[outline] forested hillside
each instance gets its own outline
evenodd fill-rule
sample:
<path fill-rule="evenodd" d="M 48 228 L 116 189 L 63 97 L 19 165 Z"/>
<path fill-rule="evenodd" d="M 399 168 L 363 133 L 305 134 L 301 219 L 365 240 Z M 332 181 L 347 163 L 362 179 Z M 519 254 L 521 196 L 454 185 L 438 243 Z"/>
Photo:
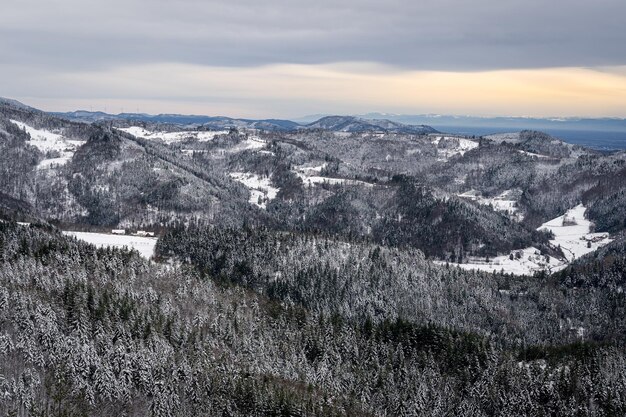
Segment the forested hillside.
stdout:
<path fill-rule="evenodd" d="M 293 300 L 285 304 L 278 301 L 285 292 L 277 289 L 264 296 L 234 284 L 237 275 L 225 268 L 220 273 L 234 277 L 230 285 L 208 273 L 182 266 L 168 267 L 148 263 L 132 253 L 109 250 L 99 250 L 37 227 L 2 223 L 0 229 L 2 268 L 0 272 L 0 370 L 3 395 L 0 408 L 5 415 L 199 415 L 450 415 L 546 415 L 558 411 L 559 415 L 621 415 L 626 409 L 622 395 L 626 382 L 623 345 L 586 341 L 554 346 L 516 341 L 502 329 L 496 339 L 458 329 L 455 323 L 427 324 L 412 317 L 402 318 L 387 310 L 357 318 L 358 308 L 346 301 L 343 309 L 329 303 L 328 313 Z M 436 274 L 449 280 L 463 280 L 472 278 L 443 270 Z M 384 262 L 397 256 L 382 250 L 371 262 Z M 349 300 L 355 287 L 347 287 L 344 300 Z"/>
<path fill-rule="evenodd" d="M 283 121 L 218 118 L 188 125 L 183 116 L 170 115 L 167 124 L 155 119 L 60 117 L 9 101 L 0 101 L 0 415 L 19 416 L 538 416 L 626 416 L 626 269 L 624 191 L 626 153 L 605 154 L 574 146 L 540 132 L 527 131 L 481 137 L 442 134 L 430 128 L 336 116 L 303 127 Z M 134 239 L 148 240 L 147 252 L 116 248 Z M 92 245 L 61 233 L 76 232 L 97 237 Z"/>

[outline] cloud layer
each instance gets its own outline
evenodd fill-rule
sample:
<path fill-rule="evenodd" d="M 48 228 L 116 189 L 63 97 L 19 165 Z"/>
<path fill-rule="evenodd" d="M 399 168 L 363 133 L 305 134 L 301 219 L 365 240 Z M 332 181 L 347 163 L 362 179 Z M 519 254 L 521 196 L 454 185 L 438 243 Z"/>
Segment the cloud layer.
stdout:
<path fill-rule="evenodd" d="M 615 104 L 625 104 L 614 94 L 623 94 L 623 68 L 626 64 L 625 1 L 615 0 L 552 2 L 533 0 L 473 1 L 447 0 L 329 1 L 259 0 L 219 1 L 110 0 L 106 2 L 67 0 L 24 0 L 3 5 L 0 21 L 0 94 L 47 101 L 62 100 L 114 102 L 163 101 L 163 112 L 173 107 L 201 110 L 188 103 L 201 103 L 247 112 L 243 107 L 273 106 L 275 116 L 285 108 L 324 111 L 323 106 L 337 106 L 326 111 L 355 110 L 364 103 L 371 109 L 399 108 L 417 110 L 451 96 L 445 85 L 450 82 L 460 96 L 477 95 L 475 82 L 486 82 L 485 74 L 505 74 L 509 70 L 518 71 L 507 87 L 507 76 L 498 76 L 495 86 L 483 85 L 475 113 L 489 111 L 489 106 L 500 105 L 500 95 L 508 95 L 511 112 L 524 110 L 528 99 L 538 99 L 539 108 L 549 108 L 581 97 L 582 90 L 595 95 L 601 89 L 606 100 L 587 110 L 570 108 L 572 112 L 615 111 Z M 545 68 L 565 68 L 567 83 L 555 78 L 548 82 L 537 74 Z M 426 97 L 419 91 L 433 92 L 428 83 L 444 89 L 434 96 Z M 613 93 L 599 87 L 599 81 L 616 83 Z M 448 101 L 449 113 L 460 107 Z M 413 92 L 414 101 L 407 101 L 407 91 Z M 549 79 L 556 69 L 543 73 Z M 551 81 L 562 88 L 548 88 Z M 462 83 L 462 73 L 471 83 Z M 610 75 L 601 67 L 617 73 Z M 462 108 L 472 114 L 471 106 Z"/>

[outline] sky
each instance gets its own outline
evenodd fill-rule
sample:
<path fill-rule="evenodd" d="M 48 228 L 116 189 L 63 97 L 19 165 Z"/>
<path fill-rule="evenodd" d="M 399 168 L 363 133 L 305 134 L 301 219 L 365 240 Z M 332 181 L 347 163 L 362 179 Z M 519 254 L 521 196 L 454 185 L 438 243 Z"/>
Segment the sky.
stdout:
<path fill-rule="evenodd" d="M 412 114 L 457 114 L 481 116 L 554 116 L 626 117 L 626 2 L 622 0 L 568 0 L 551 2 L 543 0 L 308 0 L 217 0 L 100 0 L 0 0 L 0 96 L 16 99 L 35 107 L 53 111 L 99 110 L 111 113 L 128 112 L 200 114 L 260 118 L 270 117 L 295 118 L 310 114 L 355 114 L 373 112 Z"/>

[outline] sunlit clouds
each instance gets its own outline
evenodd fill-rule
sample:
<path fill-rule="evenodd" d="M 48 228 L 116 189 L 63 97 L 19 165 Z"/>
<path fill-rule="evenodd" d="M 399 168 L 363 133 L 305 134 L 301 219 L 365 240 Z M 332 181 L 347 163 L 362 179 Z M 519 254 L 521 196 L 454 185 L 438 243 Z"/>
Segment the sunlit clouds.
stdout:
<path fill-rule="evenodd" d="M 81 107 L 112 111 L 183 112 L 261 117 L 293 117 L 311 113 L 359 113 L 368 111 L 489 115 L 580 116 L 626 116 L 624 81 L 626 74 L 626 2 L 619 0 L 548 2 L 541 0 L 474 1 L 452 0 L 350 0 L 338 1 L 270 0 L 266 1 L 184 0 L 110 0 L 105 3 L 74 0 L 25 0 L 4 3 L 0 15 L 0 95 L 19 99 L 48 110 L 67 110 Z"/>
<path fill-rule="evenodd" d="M 319 112 L 352 113 L 379 111 L 406 113 L 437 113 L 483 115 L 568 116 L 623 116 L 626 108 L 626 71 L 623 66 L 599 70 L 579 68 L 567 68 L 462 72 L 438 71 L 408 71 L 374 64 L 344 63 L 321 65 L 271 65 L 256 67 L 211 67 L 183 64 L 147 64 L 100 71 L 78 71 L 34 79 L 30 86 L 30 95 L 24 98 L 34 105 L 62 110 L 81 108 L 110 111 L 174 112 L 202 114 L 219 114 L 246 117 L 293 117 Z M 36 95 L 43 91 L 48 98 L 42 99 Z"/>

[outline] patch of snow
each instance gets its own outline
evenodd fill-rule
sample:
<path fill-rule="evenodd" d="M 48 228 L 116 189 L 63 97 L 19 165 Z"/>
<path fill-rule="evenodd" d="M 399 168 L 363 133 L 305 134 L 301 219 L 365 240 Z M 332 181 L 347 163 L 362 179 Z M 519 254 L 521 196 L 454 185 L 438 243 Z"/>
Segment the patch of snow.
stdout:
<path fill-rule="evenodd" d="M 556 237 L 549 242 L 555 246 L 559 246 L 567 259 L 570 262 L 577 258 L 593 251 L 611 242 L 612 240 L 607 233 L 591 233 L 592 222 L 585 218 L 585 214 L 586 208 L 581 203 L 579 205 L 569 210 L 563 215 L 549 221 L 540 226 L 537 230 L 550 230 Z"/>
<path fill-rule="evenodd" d="M 181 149 L 181 152 L 186 155 L 193 155 L 194 153 L 201 154 L 210 153 L 210 151 L 208 150 L 187 149 Z"/>
<path fill-rule="evenodd" d="M 149 259 L 154 255 L 154 251 L 158 238 L 133 236 L 101 233 L 80 232 L 70 231 L 63 231 L 64 235 L 72 236 L 89 243 L 93 244 L 98 247 L 111 247 L 133 249 L 137 250 L 143 258 Z"/>
<path fill-rule="evenodd" d="M 556 237 L 549 242 L 556 247 L 560 247 L 564 255 L 564 259 L 559 259 L 546 255 L 541 255 L 538 249 L 532 247 L 513 251 L 508 255 L 499 256 L 491 259 L 479 258 L 470 258 L 469 262 L 461 264 L 449 264 L 468 270 L 478 270 L 490 272 L 502 272 L 518 275 L 530 275 L 541 270 L 551 273 L 564 269 L 570 262 L 607 244 L 612 241 L 607 233 L 590 233 L 592 222 L 584 218 L 586 208 L 581 204 L 569 210 L 563 215 L 549 221 L 540 226 L 537 230 L 551 230 Z M 435 261 L 439 264 L 446 264 L 441 261 Z"/>
<path fill-rule="evenodd" d="M 53 152 L 57 152 L 61 156 L 54 158 L 50 158 L 42 160 L 37 167 L 37 169 L 49 169 L 54 166 L 59 166 L 64 165 L 71 160 L 77 148 L 83 144 L 83 142 L 69 139 L 60 134 L 43 129 L 37 129 L 26 124 L 15 120 L 10 121 L 24 130 L 30 135 L 31 139 L 28 143 L 33 146 L 37 147 L 42 153 Z"/>
<path fill-rule="evenodd" d="M 438 161 L 445 161 L 454 156 L 459 155 L 463 156 L 468 151 L 476 148 L 480 145 L 476 141 L 460 137 L 448 136 L 435 136 L 430 142 L 437 147 Z"/>
<path fill-rule="evenodd" d="M 504 213 L 512 219 L 516 221 L 521 222 L 524 218 L 523 214 L 519 212 L 518 202 L 522 192 L 518 189 L 510 189 L 512 190 L 507 190 L 496 196 L 491 198 L 483 197 L 478 191 L 470 190 L 458 195 L 459 197 L 469 199 L 477 202 L 482 205 L 489 205 L 496 211 Z"/>
<path fill-rule="evenodd" d="M 537 248 L 531 247 L 513 251 L 508 255 L 504 255 L 492 258 L 470 258 L 469 262 L 460 264 L 451 263 L 450 265 L 469 270 L 476 270 L 488 272 L 503 272 L 517 275 L 532 275 L 536 272 L 542 271 L 546 271 L 550 273 L 559 271 L 567 265 L 558 259 L 547 255 L 542 255 Z M 445 264 L 445 262 L 437 261 L 438 264 Z"/>
<path fill-rule="evenodd" d="M 263 140 L 255 136 L 249 136 L 246 140 L 242 142 L 232 149 L 233 152 L 240 152 L 246 150 L 260 150 L 265 147 L 267 143 Z"/>
<path fill-rule="evenodd" d="M 518 152 L 524 155 L 533 157 L 542 158 L 550 158 L 549 156 L 545 155 L 543 155 L 522 150 L 518 150 Z"/>
<path fill-rule="evenodd" d="M 233 179 L 245 185 L 249 189 L 250 193 L 249 202 L 261 208 L 266 209 L 267 203 L 276 197 L 279 189 L 272 186 L 271 183 L 270 178 L 257 176 L 257 174 L 240 172 L 234 172 L 229 174 Z"/>
<path fill-rule="evenodd" d="M 519 142 L 520 140 L 520 133 L 518 132 L 510 132 L 508 133 L 503 133 L 493 134 L 485 136 L 485 138 L 492 140 L 496 142 Z"/>
<path fill-rule="evenodd" d="M 295 168 L 296 172 L 303 173 L 301 174 L 321 173 L 322 169 L 324 169 L 327 165 L 327 163 L 323 163 L 323 164 L 315 166 L 308 166 L 304 165 L 296 167 Z"/>
<path fill-rule="evenodd" d="M 327 184 L 334 185 L 338 184 L 357 185 L 372 186 L 372 184 L 363 181 L 341 178 L 324 177 L 319 175 L 323 169 L 328 165 L 324 163 L 316 166 L 297 166 L 293 171 L 303 182 L 306 186 L 311 187 L 317 184 Z"/>
<path fill-rule="evenodd" d="M 300 173 L 296 173 L 302 180 L 305 185 L 309 187 L 313 186 L 317 184 L 326 184 L 335 185 L 340 184 L 353 185 L 374 186 L 371 184 L 363 181 L 348 179 L 340 178 L 336 178 L 317 176 L 309 176 Z"/>
<path fill-rule="evenodd" d="M 150 131 L 142 127 L 136 126 L 118 129 L 137 137 L 150 140 L 161 140 L 166 143 L 169 144 L 175 143 L 191 139 L 201 142 L 212 141 L 216 136 L 229 133 L 226 131 L 182 131 L 168 132 Z"/>

